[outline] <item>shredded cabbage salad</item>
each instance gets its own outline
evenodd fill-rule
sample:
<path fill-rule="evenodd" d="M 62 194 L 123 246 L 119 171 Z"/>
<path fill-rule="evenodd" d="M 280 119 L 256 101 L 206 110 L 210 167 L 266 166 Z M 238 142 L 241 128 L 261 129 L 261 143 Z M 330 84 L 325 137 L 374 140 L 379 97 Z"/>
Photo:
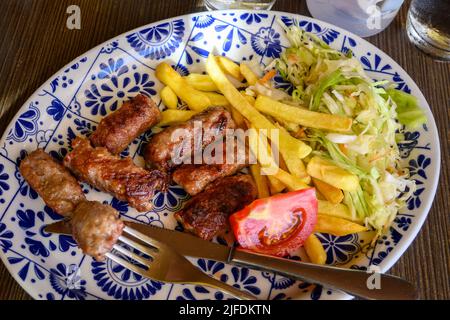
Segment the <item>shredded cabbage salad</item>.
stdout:
<path fill-rule="evenodd" d="M 345 54 L 331 48 L 315 35 L 306 32 L 295 26 L 287 27 L 282 24 L 292 47 L 283 52 L 280 58 L 273 61 L 267 68 L 276 68 L 283 78 L 291 83 L 294 87 L 292 94 L 288 94 L 284 91 L 260 85 L 249 89 L 289 104 L 320 112 L 350 117 L 354 120 L 351 131 L 345 134 L 308 128 L 303 128 L 306 135 L 303 139 L 313 147 L 312 155 L 318 155 L 359 176 L 360 185 L 357 191 L 344 193 L 344 202 L 349 208 L 353 216 L 363 220 L 367 226 L 378 231 L 378 235 L 390 225 L 401 207 L 415 190 L 415 182 L 409 178 L 409 171 L 401 165 L 398 143 L 403 140 L 402 125 L 413 128 L 423 124 L 426 120 L 424 113 L 413 96 L 392 88 L 388 81 L 374 82 L 365 72 L 359 61 L 352 56 L 351 52 Z M 282 124 L 289 129 L 290 124 Z"/>

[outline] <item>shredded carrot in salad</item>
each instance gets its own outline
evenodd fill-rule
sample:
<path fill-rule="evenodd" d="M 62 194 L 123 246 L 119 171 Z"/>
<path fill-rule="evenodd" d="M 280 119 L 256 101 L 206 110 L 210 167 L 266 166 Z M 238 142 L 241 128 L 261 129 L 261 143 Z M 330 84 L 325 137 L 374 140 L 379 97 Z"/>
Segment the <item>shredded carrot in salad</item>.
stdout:
<path fill-rule="evenodd" d="M 271 80 L 273 78 L 274 78 L 277 72 L 274 68 L 266 73 L 265 74 L 259 81 L 262 84 L 264 84 Z"/>

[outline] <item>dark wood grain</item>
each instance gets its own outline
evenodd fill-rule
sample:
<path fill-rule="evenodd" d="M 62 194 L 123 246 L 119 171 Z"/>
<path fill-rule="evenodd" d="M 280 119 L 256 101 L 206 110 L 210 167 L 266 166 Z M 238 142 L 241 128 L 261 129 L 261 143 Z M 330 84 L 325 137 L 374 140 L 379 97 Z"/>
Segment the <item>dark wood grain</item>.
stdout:
<path fill-rule="evenodd" d="M 32 93 L 53 74 L 68 62 L 96 45 L 117 35 L 142 25 L 170 17 L 204 10 L 202 1 L 186 0 L 57 0 L 0 0 L 0 10 L 2 16 L 0 22 L 0 134 L 2 134 L 12 117 Z M 367 39 L 388 54 L 406 70 L 422 90 L 433 111 L 439 130 L 442 159 L 440 182 L 433 206 L 423 228 L 406 252 L 389 272 L 400 276 L 417 283 L 421 299 L 450 299 L 450 262 L 449 167 L 449 154 L 450 64 L 436 62 L 416 49 L 408 41 L 405 31 L 406 12 L 409 3 L 407 0 L 401 11 L 389 28 L 380 34 Z M 30 299 L 29 295 L 15 282 L 1 262 L 0 264 L 0 299 Z M 82 30 L 68 30 L 65 24 L 67 16 L 66 9 L 71 4 L 79 5 L 82 12 Z M 273 9 L 276 10 L 309 15 L 304 1 L 294 0 L 278 0 Z"/>

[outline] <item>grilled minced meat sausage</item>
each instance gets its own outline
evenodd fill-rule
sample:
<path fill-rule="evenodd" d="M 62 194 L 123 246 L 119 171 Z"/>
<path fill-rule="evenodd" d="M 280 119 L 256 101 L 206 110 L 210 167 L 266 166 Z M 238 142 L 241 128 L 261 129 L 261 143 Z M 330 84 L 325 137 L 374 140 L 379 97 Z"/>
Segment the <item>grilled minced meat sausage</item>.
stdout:
<path fill-rule="evenodd" d="M 219 149 L 215 149 L 214 151 L 222 152 L 221 157 L 215 157 L 214 153 L 211 160 L 203 164 L 184 164 L 176 168 L 173 173 L 172 176 L 173 181 L 183 187 L 184 190 L 193 196 L 204 190 L 206 186 L 220 178 L 232 175 L 248 165 L 249 161 L 248 151 L 245 147 L 245 145 L 240 145 L 237 141 L 233 139 L 231 144 L 226 141 L 220 142 L 221 146 Z M 233 155 L 230 157 L 229 153 Z M 227 150 L 227 144 L 229 145 Z M 207 146 L 211 147 L 212 145 Z"/>
<path fill-rule="evenodd" d="M 127 202 L 139 211 L 149 211 L 152 207 L 151 199 L 156 190 L 165 190 L 167 178 L 164 173 L 157 170 L 146 170 L 135 165 L 130 157 L 122 158 L 111 154 L 106 148 L 102 147 L 93 148 L 88 140 L 78 137 L 72 141 L 73 150 L 64 159 L 64 165 L 69 168 L 76 177 L 103 191 L 110 193 L 118 199 Z"/>
<path fill-rule="evenodd" d="M 144 95 L 140 94 L 130 100 L 125 101 L 119 109 L 105 117 L 101 120 L 96 130 L 90 137 L 92 144 L 96 147 L 105 147 L 113 154 L 118 154 L 126 148 L 133 140 L 159 122 L 161 118 L 161 113 L 153 100 Z"/>
<path fill-rule="evenodd" d="M 72 229 L 72 234 L 78 245 L 82 249 L 84 253 L 94 257 L 97 261 L 101 261 L 105 260 L 105 254 L 111 250 L 121 235 L 124 227 L 124 223 L 119 217 L 119 212 L 112 207 L 101 203 L 97 201 L 83 201 L 76 207 L 71 221 Z"/>
<path fill-rule="evenodd" d="M 227 228 L 229 215 L 244 208 L 247 205 L 254 201 L 257 197 L 257 190 L 252 178 L 248 175 L 237 175 L 219 179 L 212 183 L 201 193 L 195 196 L 188 201 L 183 209 L 175 214 L 175 218 L 183 225 L 186 230 L 205 240 L 210 240 L 216 235 L 223 231 Z"/>
<path fill-rule="evenodd" d="M 172 126 L 152 136 L 144 151 L 144 157 L 147 167 L 152 168 L 156 168 L 164 172 L 168 172 L 180 163 L 175 163 L 173 159 L 181 160 L 185 158 L 191 158 L 194 153 L 201 152 L 206 146 L 225 135 L 227 129 L 235 129 L 235 124 L 227 110 L 221 107 L 209 107 L 186 122 L 181 124 Z M 195 143 L 195 138 L 202 140 Z"/>
<path fill-rule="evenodd" d="M 19 168 L 21 174 L 27 182 L 40 196 L 45 201 L 46 205 L 56 212 L 64 216 L 70 216 L 75 208 L 81 201 L 85 200 L 85 196 L 78 182 L 71 174 L 68 169 L 58 162 L 51 156 L 41 149 L 37 149 L 31 153 L 21 161 Z"/>

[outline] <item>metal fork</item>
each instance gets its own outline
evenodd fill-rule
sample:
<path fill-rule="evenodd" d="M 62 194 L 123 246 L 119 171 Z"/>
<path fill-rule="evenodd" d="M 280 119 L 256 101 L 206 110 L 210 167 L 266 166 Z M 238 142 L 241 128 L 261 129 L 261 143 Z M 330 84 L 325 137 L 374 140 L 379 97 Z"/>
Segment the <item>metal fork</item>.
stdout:
<path fill-rule="evenodd" d="M 144 254 L 145 256 L 139 255 L 116 243 L 113 248 L 122 254 L 139 263 L 139 265 L 131 263 L 118 255 L 110 252 L 105 255 L 118 264 L 138 274 L 151 279 L 163 282 L 190 284 L 195 284 L 212 287 L 239 299 L 250 300 L 256 300 L 256 297 L 227 284 L 208 276 L 193 265 L 184 257 L 167 245 L 151 238 L 129 227 L 125 227 L 122 234 L 119 238 L 120 242 Z M 124 235 L 125 233 L 145 243 L 146 245 L 141 244 Z"/>

